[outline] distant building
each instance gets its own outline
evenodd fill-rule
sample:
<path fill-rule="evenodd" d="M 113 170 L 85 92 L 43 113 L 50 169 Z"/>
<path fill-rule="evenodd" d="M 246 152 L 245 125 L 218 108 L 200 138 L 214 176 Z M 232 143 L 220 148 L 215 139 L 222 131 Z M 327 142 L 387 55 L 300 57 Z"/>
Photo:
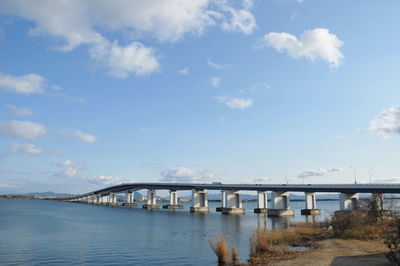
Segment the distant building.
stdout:
<path fill-rule="evenodd" d="M 191 200 L 187 198 L 179 198 L 179 201 L 184 202 L 190 202 Z"/>
<path fill-rule="evenodd" d="M 139 200 L 140 201 L 147 201 L 147 196 L 141 196 Z"/>

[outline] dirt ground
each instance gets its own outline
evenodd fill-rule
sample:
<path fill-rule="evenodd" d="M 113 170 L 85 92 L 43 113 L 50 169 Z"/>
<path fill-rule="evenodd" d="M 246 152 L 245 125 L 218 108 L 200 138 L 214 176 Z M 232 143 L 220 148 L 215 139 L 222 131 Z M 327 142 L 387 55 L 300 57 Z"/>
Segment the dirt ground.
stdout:
<path fill-rule="evenodd" d="M 385 256 L 385 253 L 389 251 L 383 241 L 384 240 L 375 240 L 367 241 L 353 240 L 333 239 L 329 239 L 318 242 L 318 248 L 313 249 L 304 253 L 292 260 L 281 261 L 272 265 L 287 266 L 300 265 L 305 266 L 314 265 L 318 266 L 327 265 L 345 266 L 377 265 L 381 266 L 388 265 L 392 265 Z"/>

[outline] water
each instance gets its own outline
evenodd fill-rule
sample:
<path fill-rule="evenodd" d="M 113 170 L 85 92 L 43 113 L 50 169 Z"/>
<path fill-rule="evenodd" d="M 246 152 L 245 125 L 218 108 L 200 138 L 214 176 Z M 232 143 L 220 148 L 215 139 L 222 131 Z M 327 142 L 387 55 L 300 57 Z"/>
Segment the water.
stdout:
<path fill-rule="evenodd" d="M 253 214 L 256 202 L 244 203 L 246 210 L 246 215 L 222 215 L 214 210 L 220 203 L 210 201 L 210 213 L 189 213 L 189 205 L 185 205 L 185 209 L 173 211 L 169 210 L 160 210 L 150 211 L 139 208 L 115 207 L 35 200 L 9 200 L 1 199 L 0 204 L 0 265 L 41 265 L 45 264 L 60 265 L 84 264 L 89 265 L 216 265 L 216 258 L 209 245 L 208 240 L 215 239 L 219 233 L 227 234 L 230 245 L 239 249 L 241 261 L 247 261 L 249 250 L 249 239 L 256 228 L 282 228 L 292 221 L 305 221 L 306 217 L 300 215 L 300 209 L 304 207 L 304 202 L 291 202 L 291 207 L 295 209 L 295 216 L 291 218 L 268 218 L 264 215 Z M 315 218 L 320 220 L 330 215 L 333 211 L 338 209 L 338 201 L 318 201 L 317 204 L 323 214 Z"/>

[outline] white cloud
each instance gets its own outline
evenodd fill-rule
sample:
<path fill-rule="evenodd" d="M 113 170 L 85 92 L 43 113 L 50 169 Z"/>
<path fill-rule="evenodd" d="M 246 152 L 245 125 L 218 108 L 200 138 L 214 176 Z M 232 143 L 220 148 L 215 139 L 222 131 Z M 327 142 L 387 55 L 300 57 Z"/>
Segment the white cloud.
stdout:
<path fill-rule="evenodd" d="M 92 47 L 90 51 L 91 57 L 104 65 L 108 70 L 110 75 L 117 78 L 125 78 L 129 76 L 129 74 L 146 75 L 151 73 L 159 69 L 160 65 L 153 49 L 145 46 L 138 42 L 134 42 L 124 47 L 119 45 L 117 42 L 111 43 L 104 41 L 99 44 Z"/>
<path fill-rule="evenodd" d="M 146 47 L 138 41 L 142 38 L 152 37 L 160 41 L 177 41 L 190 34 L 199 36 L 205 32 L 207 28 L 220 24 L 227 31 L 239 31 L 249 35 L 255 27 L 255 18 L 249 10 L 251 6 L 250 1 L 245 1 L 242 9 L 236 9 L 231 6 L 231 2 L 225 1 L 203 0 L 192 1 L 182 0 L 155 0 L 151 1 L 145 0 L 130 1 L 86 0 L 77 1 L 47 0 L 28 1 L 20 0 L 5 0 L 0 2 L 0 13 L 18 16 L 34 22 L 36 26 L 28 32 L 33 36 L 50 35 L 60 42 L 56 49 L 63 51 L 69 51 L 80 45 L 88 44 L 92 58 L 105 65 L 111 75 L 120 78 L 133 74 L 139 75 L 148 74 L 159 69 L 159 63 L 152 48 Z M 129 36 L 136 41 L 121 47 L 117 42 L 106 39 L 104 33 L 112 33 L 122 31 L 125 37 Z M 103 50 L 99 55 L 98 49 Z"/>
<path fill-rule="evenodd" d="M 54 97 L 63 99 L 64 100 L 67 102 L 83 104 L 87 102 L 87 100 L 85 98 L 81 97 L 72 97 L 65 94 L 61 92 L 55 92 L 53 93 L 46 93 L 46 96 Z"/>
<path fill-rule="evenodd" d="M 215 87 L 219 86 L 221 79 L 220 77 L 211 77 L 210 79 L 210 83 L 211 83 L 213 87 Z"/>
<path fill-rule="evenodd" d="M 18 153 L 32 155 L 38 155 L 43 154 L 43 150 L 40 148 L 32 144 L 26 144 L 17 143 L 10 145 L 9 150 L 10 153 Z"/>
<path fill-rule="evenodd" d="M 229 64 L 219 64 L 215 62 L 210 59 L 207 59 L 207 64 L 211 67 L 215 69 L 221 70 L 225 70 L 229 69 L 233 67 L 233 65 Z"/>
<path fill-rule="evenodd" d="M 370 121 L 370 125 L 368 129 L 367 129 L 370 133 L 381 136 L 388 137 L 393 136 L 400 135 L 400 106 L 396 106 L 383 111 L 372 120 Z"/>
<path fill-rule="evenodd" d="M 52 85 L 50 88 L 51 90 L 56 91 L 62 91 L 63 89 L 63 88 L 57 85 Z"/>
<path fill-rule="evenodd" d="M 28 95 L 29 94 L 35 94 L 33 93 L 39 94 L 44 93 L 45 80 L 42 76 L 35 74 L 30 74 L 19 76 L 13 76 L 2 73 L 0 73 L 0 90 Z"/>
<path fill-rule="evenodd" d="M 112 185 L 119 184 L 123 182 L 120 178 L 109 176 L 102 175 L 98 176 L 88 176 L 82 175 L 82 171 L 81 170 L 85 168 L 84 164 L 79 162 L 75 162 L 71 160 L 66 160 L 56 164 L 56 165 L 59 169 L 59 171 L 55 172 L 54 175 L 58 177 L 77 178 L 78 180 L 82 180 L 92 184 L 101 185 Z"/>
<path fill-rule="evenodd" d="M 100 185 L 114 185 L 122 183 L 122 181 L 121 179 L 116 177 L 108 176 L 100 175 L 102 176 L 95 176 L 84 178 L 90 183 Z"/>
<path fill-rule="evenodd" d="M 260 178 L 255 178 L 254 181 L 254 183 L 259 184 L 265 184 L 270 183 L 272 182 L 272 178 L 268 177 L 258 177 Z"/>
<path fill-rule="evenodd" d="M 32 116 L 33 114 L 32 110 L 28 108 L 19 108 L 13 105 L 7 104 L 6 107 L 13 115 L 20 116 Z"/>
<path fill-rule="evenodd" d="M 298 175 L 299 178 L 311 177 L 312 176 L 322 176 L 337 172 L 339 172 L 343 171 L 343 169 L 338 167 L 330 169 L 328 169 L 318 168 L 320 169 L 305 171 L 303 172 Z"/>
<path fill-rule="evenodd" d="M 161 176 L 164 177 L 160 180 L 166 182 L 186 182 L 190 183 L 197 182 L 204 182 L 209 181 L 215 179 L 216 176 L 214 172 L 208 169 L 206 169 L 199 171 L 190 169 L 183 167 L 172 167 L 161 172 Z"/>
<path fill-rule="evenodd" d="M 250 91 L 254 91 L 253 92 L 261 90 L 266 90 L 271 89 L 271 87 L 268 83 L 264 82 L 262 83 L 258 83 L 250 87 Z"/>
<path fill-rule="evenodd" d="M 60 171 L 55 173 L 54 175 L 56 176 L 67 177 L 74 177 L 78 175 L 79 173 L 79 169 L 83 168 L 83 164 L 74 162 L 70 160 L 66 160 L 57 164 L 57 165 L 60 169 Z"/>
<path fill-rule="evenodd" d="M 320 28 L 316 28 L 316 29 L 304 31 L 298 40 L 294 35 L 287 33 L 269 32 L 271 33 L 266 34 L 260 42 L 261 47 L 266 46 L 274 48 L 279 52 L 286 52 L 290 57 L 297 58 L 304 57 L 312 61 L 319 60 L 325 60 L 329 62 L 331 68 L 337 68 L 342 62 L 344 57 L 339 48 L 343 45 L 343 42 L 337 38 L 335 34 L 330 33 L 328 29 Z"/>
<path fill-rule="evenodd" d="M 97 141 L 97 138 L 95 136 L 85 133 L 84 133 L 80 131 L 75 131 L 74 133 L 73 131 L 73 136 L 78 138 L 83 141 L 88 143 L 92 143 Z"/>
<path fill-rule="evenodd" d="M 86 98 L 77 98 L 71 97 L 65 94 L 60 92 L 62 88 L 56 85 L 47 86 L 45 78 L 40 75 L 36 74 L 30 74 L 19 76 L 13 76 L 2 73 L 0 73 L 0 91 L 11 92 L 23 94 L 27 95 L 32 94 L 40 94 L 52 97 L 58 97 L 63 99 L 69 102 L 82 103 L 86 102 Z M 26 108 L 17 110 L 15 106 L 8 105 L 9 110 L 14 111 L 15 115 L 28 115 L 30 110 Z M 49 88 L 55 92 L 46 92 L 46 88 Z M 0 4 L 1 7 L 1 1 Z"/>
<path fill-rule="evenodd" d="M 5 184 L 0 184 L 0 188 L 17 188 L 20 186 Z"/>
<path fill-rule="evenodd" d="M 40 137 L 46 134 L 46 129 L 43 125 L 36 123 L 28 121 L 19 121 L 11 120 L 13 121 L 1 122 L 0 123 L 0 135 L 20 138 L 27 139 L 35 139 Z"/>
<path fill-rule="evenodd" d="M 250 34 L 255 30 L 257 26 L 255 18 L 251 12 L 249 10 L 245 9 L 237 10 L 233 8 L 229 7 L 227 7 L 224 9 L 231 13 L 231 17 L 229 21 L 224 21 L 222 24 L 222 28 L 227 31 L 237 31 L 242 32 L 246 34 Z"/>
<path fill-rule="evenodd" d="M 400 183 L 400 177 L 391 177 L 393 178 L 388 178 L 378 179 L 374 180 L 374 183 Z"/>
<path fill-rule="evenodd" d="M 182 75 L 187 75 L 189 73 L 189 69 L 190 68 L 186 67 L 182 69 L 177 72 L 180 73 Z"/>
<path fill-rule="evenodd" d="M 215 99 L 232 109 L 242 109 L 240 110 L 246 109 L 252 107 L 253 103 L 253 102 L 251 99 L 247 98 L 238 98 L 225 96 L 221 96 L 216 98 Z"/>

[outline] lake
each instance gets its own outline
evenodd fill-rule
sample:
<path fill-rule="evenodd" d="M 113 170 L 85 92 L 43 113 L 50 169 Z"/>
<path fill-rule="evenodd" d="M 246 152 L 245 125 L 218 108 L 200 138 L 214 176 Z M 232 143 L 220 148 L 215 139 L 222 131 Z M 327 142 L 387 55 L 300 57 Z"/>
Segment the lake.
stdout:
<path fill-rule="evenodd" d="M 113 207 L 41 200 L 16 200 L 0 199 L 0 265 L 71 265 L 75 264 L 98 265 L 216 265 L 217 260 L 207 241 L 215 239 L 221 233 L 226 234 L 230 245 L 239 250 L 241 261 L 246 261 L 249 253 L 249 240 L 254 230 L 258 228 L 282 228 L 292 221 L 306 221 L 306 217 L 300 215 L 300 209 L 304 208 L 304 202 L 291 202 L 291 207 L 295 209 L 295 216 L 290 218 L 269 218 L 264 215 L 253 214 L 256 202 L 248 202 L 243 204 L 246 209 L 246 215 L 224 215 L 215 212 L 215 207 L 220 206 L 220 202 L 210 202 L 210 213 L 189 213 L 189 204 L 184 204 L 186 209 L 173 211 L 161 209 L 152 211 L 144 210 L 140 206 L 132 208 L 126 207 Z M 314 219 L 322 220 L 338 209 L 338 201 L 318 201 L 317 205 L 323 212 Z"/>

